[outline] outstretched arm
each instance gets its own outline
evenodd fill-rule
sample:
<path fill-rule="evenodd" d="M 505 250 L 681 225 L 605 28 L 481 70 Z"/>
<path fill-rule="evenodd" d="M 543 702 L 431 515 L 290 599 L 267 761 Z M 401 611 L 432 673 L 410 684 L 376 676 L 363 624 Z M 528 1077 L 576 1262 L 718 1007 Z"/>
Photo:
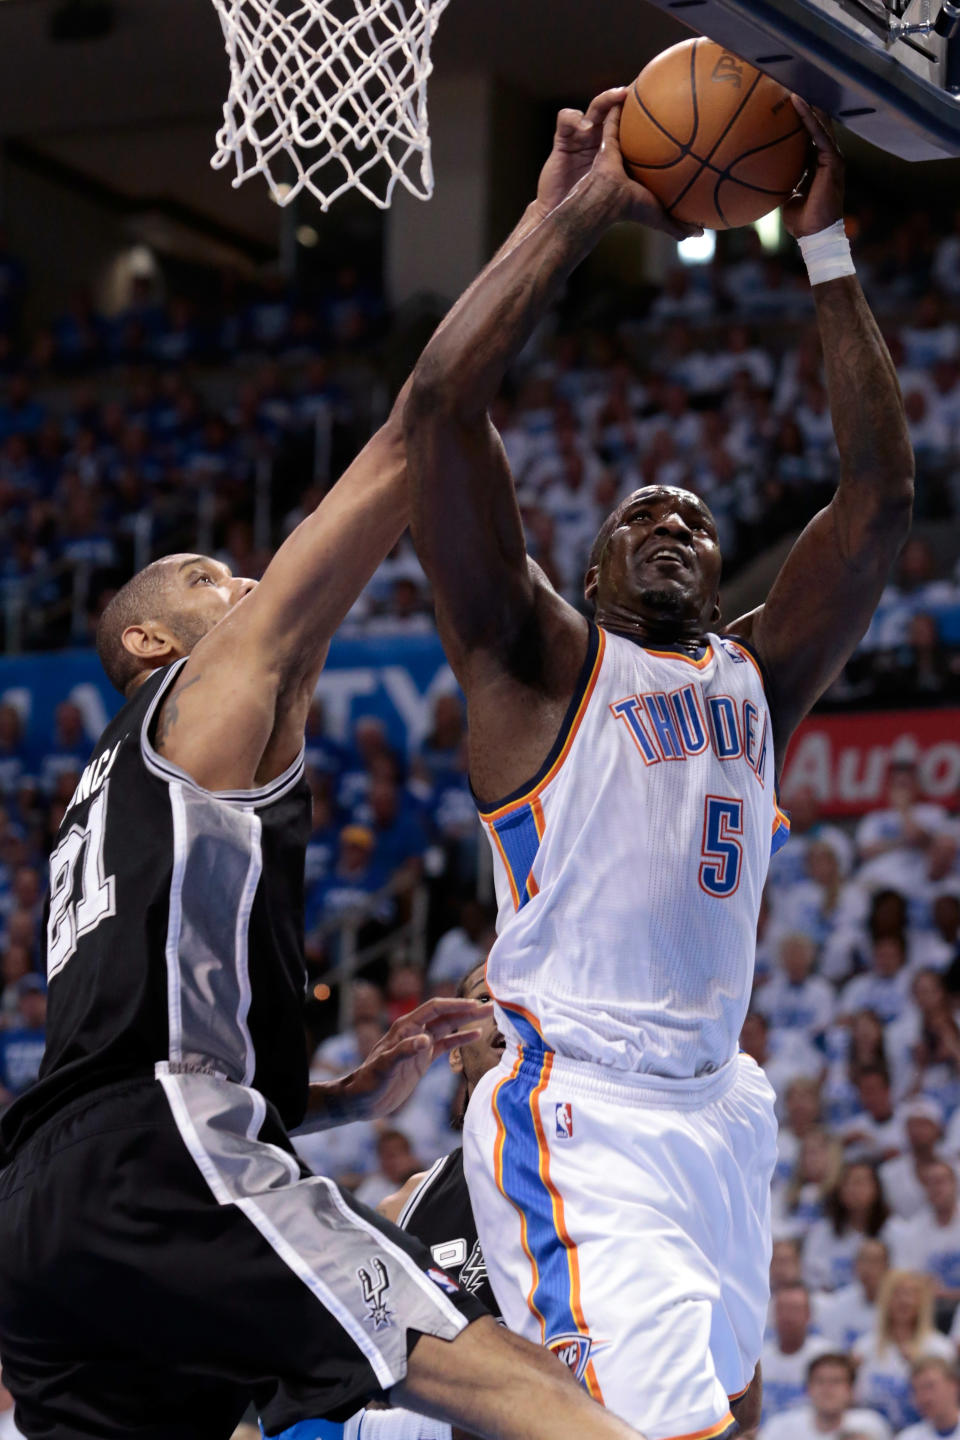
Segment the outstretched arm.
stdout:
<path fill-rule="evenodd" d="M 453 667 L 462 679 L 469 662 L 479 653 L 509 670 L 512 656 L 530 640 L 541 582 L 530 572 L 510 473 L 500 440 L 486 413 L 508 369 L 570 274 L 613 222 L 624 219 L 643 220 L 680 237 L 691 231 L 669 219 L 649 193 L 626 177 L 617 141 L 623 90 L 597 96 L 575 133 L 583 138 L 577 159 L 589 158 L 589 166 L 549 213 L 507 255 L 496 257 L 457 304 L 418 362 L 405 419 L 411 475 L 411 529 L 422 562 L 434 588 L 439 626 Z"/>
<path fill-rule="evenodd" d="M 764 605 L 727 628 L 751 640 L 764 662 L 769 676 L 779 764 L 794 728 L 838 674 L 867 629 L 892 564 L 910 527 L 913 495 L 913 458 L 896 370 L 856 277 L 849 275 L 812 286 L 824 356 L 827 388 L 840 462 L 840 480 L 832 502 L 811 521 L 793 547 Z M 824 120 L 800 100 L 796 104 L 817 148 L 817 165 L 808 194 L 790 202 L 783 211 L 787 227 L 797 237 L 818 233 L 842 217 L 843 165 L 837 145 Z"/>

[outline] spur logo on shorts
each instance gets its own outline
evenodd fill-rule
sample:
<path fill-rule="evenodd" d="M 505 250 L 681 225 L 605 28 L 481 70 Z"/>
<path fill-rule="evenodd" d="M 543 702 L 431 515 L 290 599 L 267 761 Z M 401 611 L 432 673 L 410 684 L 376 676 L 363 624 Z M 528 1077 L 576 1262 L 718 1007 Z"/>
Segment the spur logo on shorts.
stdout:
<path fill-rule="evenodd" d="M 545 1341 L 546 1348 L 553 1352 L 574 1375 L 577 1381 L 582 1381 L 589 1360 L 593 1342 L 592 1338 L 578 1332 L 558 1334 Z"/>
<path fill-rule="evenodd" d="M 573 1116 L 572 1105 L 569 1101 L 555 1104 L 556 1135 L 558 1139 L 573 1139 Z"/>
<path fill-rule="evenodd" d="M 370 1309 L 366 1319 L 371 1321 L 375 1330 L 379 1331 L 393 1325 L 393 1314 L 386 1302 L 386 1294 L 391 1284 L 386 1266 L 377 1256 L 371 1263 L 371 1271 L 361 1267 L 356 1272 L 361 1285 L 362 1298 Z"/>

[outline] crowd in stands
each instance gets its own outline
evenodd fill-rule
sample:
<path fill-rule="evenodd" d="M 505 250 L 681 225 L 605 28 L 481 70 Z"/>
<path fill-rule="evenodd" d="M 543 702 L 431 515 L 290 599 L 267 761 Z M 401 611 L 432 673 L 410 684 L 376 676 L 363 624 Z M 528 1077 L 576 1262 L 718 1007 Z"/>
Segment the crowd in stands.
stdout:
<path fill-rule="evenodd" d="M 383 410 L 389 392 L 383 378 L 392 326 L 377 286 L 346 266 L 320 292 L 300 293 L 274 276 L 246 292 L 226 276 L 194 301 L 166 291 L 156 278 L 134 280 L 127 306 L 111 318 L 98 314 L 86 296 L 39 333 L 27 334 L 17 318 L 26 272 L 0 249 L 0 593 L 8 603 L 8 633 L 26 649 L 88 642 L 99 611 L 119 582 L 151 556 L 177 549 L 211 550 L 241 573 L 260 574 L 272 547 L 318 499 Z M 832 493 L 838 466 L 808 285 L 791 253 L 765 253 L 754 230 L 738 232 L 739 253 L 700 267 L 677 265 L 662 282 L 630 297 L 581 299 L 577 287 L 529 345 L 504 388 L 495 413 L 516 478 L 531 552 L 565 596 L 581 605 L 582 558 L 606 513 L 629 490 L 650 481 L 681 484 L 703 494 L 718 519 L 728 577 L 779 537 L 794 532 Z M 960 515 L 960 227 L 943 235 L 921 211 L 887 230 L 863 207 L 853 216 L 859 272 L 898 364 L 918 466 L 918 516 L 934 521 Z M 835 693 L 837 702 L 894 699 L 908 685 L 930 703 L 960 693 L 960 580 L 920 547 L 902 565 L 897 585 Z M 378 573 L 349 619 L 356 632 L 415 633 L 431 628 L 429 590 L 415 557 L 405 543 Z"/>
<path fill-rule="evenodd" d="M 960 1320 L 960 821 L 920 798 L 913 768 L 893 763 L 885 805 L 851 829 L 825 820 L 807 789 L 783 797 L 792 814 L 792 839 L 773 861 L 758 932 L 756 991 L 741 1039 L 776 1087 L 782 1132 L 774 1188 L 773 1296 L 764 1355 L 764 1440 L 843 1435 L 846 1440 L 960 1440 L 957 1363 Z M 273 544 L 299 520 L 368 429 L 388 319 L 377 290 L 346 269 L 309 307 L 277 282 L 204 308 L 138 284 L 126 312 L 107 321 L 84 300 L 43 333 L 25 336 L 17 316 L 24 270 L 0 252 L 0 588 L 26 598 L 23 639 L 35 647 L 88 642 L 100 608 L 138 562 L 172 549 L 210 548 L 238 573 L 260 574 Z M 591 320 L 576 297 L 530 344 L 498 403 L 497 418 L 515 474 L 531 552 L 563 593 L 577 603 L 583 557 L 604 515 L 630 488 L 654 480 L 695 488 L 713 507 L 731 570 L 802 523 L 833 490 L 837 464 L 807 286 L 790 262 L 749 242 L 739 258 L 697 271 L 680 267 L 612 324 Z M 333 739 L 319 702 L 310 715 L 306 748 L 314 817 L 306 864 L 308 961 L 317 990 L 307 1012 L 314 1078 L 343 1074 L 367 1054 L 390 1022 L 431 993 L 449 993 L 492 944 L 493 909 L 475 897 L 482 840 L 467 779 L 462 701 L 452 690 L 435 696 L 429 733 L 409 754 L 397 754 L 378 719 L 362 717 L 345 743 Z M 32 1083 L 43 1049 L 46 996 L 39 964 L 46 859 L 93 740 L 76 703 L 62 701 L 52 736 L 28 734 L 13 698 L 0 702 L 0 1104 Z M 960 224 L 946 236 L 916 215 L 884 234 L 866 209 L 858 217 L 858 266 L 898 363 L 918 460 L 920 517 L 960 517 Z M 960 579 L 917 537 L 907 544 L 868 635 L 832 693 L 836 704 L 942 704 L 960 696 Z M 306 1159 L 374 1204 L 456 1143 L 457 1080 L 440 1061 L 389 1126 L 362 1122 L 301 1139 Z M 347 621 L 347 632 L 385 636 L 432 633 L 428 591 L 415 554 L 403 541 L 374 578 Z M 335 1025 L 345 920 L 359 946 L 377 945 L 377 957 L 349 989 L 349 1026 Z M 265 461 L 272 475 L 266 542 L 250 499 Z M 403 937 L 416 912 L 427 938 L 425 965 Z M 81 606 L 62 602 L 79 569 L 85 575 Z M 328 472 L 316 457 L 321 431 L 332 456 Z"/>

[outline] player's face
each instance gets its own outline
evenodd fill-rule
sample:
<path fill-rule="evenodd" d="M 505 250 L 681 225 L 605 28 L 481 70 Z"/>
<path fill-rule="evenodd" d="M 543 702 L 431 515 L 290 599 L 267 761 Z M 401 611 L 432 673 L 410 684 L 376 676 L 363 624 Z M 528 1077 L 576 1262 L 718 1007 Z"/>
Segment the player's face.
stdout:
<path fill-rule="evenodd" d="M 492 1015 L 483 1022 L 482 1033 L 477 1039 L 451 1052 L 451 1066 L 464 1075 L 468 1100 L 480 1078 L 491 1069 L 498 1065 L 505 1046 L 504 1038 L 497 1028 L 495 1020 Z M 464 997 L 486 1003 L 492 998 L 487 988 L 485 974 L 485 966 L 481 963 L 470 975 L 464 987 Z"/>
<path fill-rule="evenodd" d="M 256 588 L 256 580 L 234 577 L 227 566 L 209 557 L 198 555 L 178 556 L 169 558 L 172 609 L 189 640 L 190 648 L 220 621 L 247 593 Z"/>
<path fill-rule="evenodd" d="M 587 594 L 595 599 L 599 613 L 623 613 L 664 625 L 705 627 L 714 619 L 721 568 L 721 558 L 716 527 L 709 510 L 695 494 L 675 487 L 650 486 L 635 492 L 619 508 L 616 523 L 597 568 L 588 575 Z"/>

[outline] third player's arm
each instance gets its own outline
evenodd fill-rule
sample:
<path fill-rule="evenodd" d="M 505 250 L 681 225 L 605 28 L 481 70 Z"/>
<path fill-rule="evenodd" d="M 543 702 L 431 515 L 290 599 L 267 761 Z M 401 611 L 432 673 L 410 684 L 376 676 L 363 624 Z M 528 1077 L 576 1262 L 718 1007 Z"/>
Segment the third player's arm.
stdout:
<path fill-rule="evenodd" d="M 752 640 L 768 671 L 780 759 L 791 732 L 843 667 L 869 625 L 893 561 L 910 527 L 913 496 L 913 456 L 895 367 L 856 277 L 849 275 L 812 286 L 824 356 L 827 389 L 840 462 L 839 486 L 830 504 L 811 520 L 791 551 L 763 607 L 730 627 Z M 814 233 L 842 213 L 842 163 L 829 131 L 803 107 L 818 148 L 818 170 L 806 206 L 818 197 L 823 205 L 836 205 L 836 214 L 824 209 L 803 233 Z"/>

